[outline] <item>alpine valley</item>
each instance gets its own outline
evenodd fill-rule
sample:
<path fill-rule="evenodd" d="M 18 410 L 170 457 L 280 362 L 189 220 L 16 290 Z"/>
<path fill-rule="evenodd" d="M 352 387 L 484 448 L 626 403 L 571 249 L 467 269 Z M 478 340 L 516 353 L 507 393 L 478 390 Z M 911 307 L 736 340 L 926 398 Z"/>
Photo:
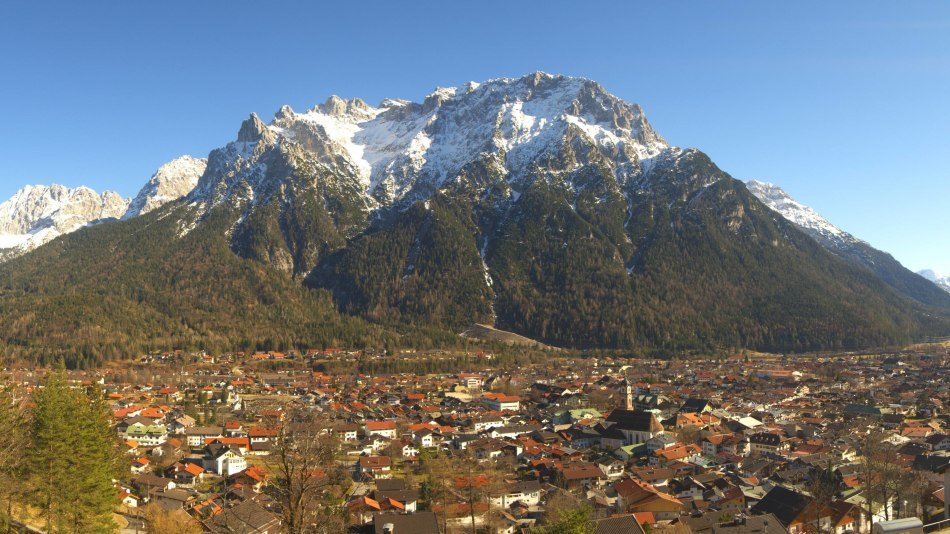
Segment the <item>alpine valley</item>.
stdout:
<path fill-rule="evenodd" d="M 0 340 L 9 354 L 46 361 L 70 353 L 70 363 L 81 366 L 156 349 L 195 347 L 272 349 L 334 345 L 419 347 L 460 343 L 457 334 L 474 323 L 489 324 L 554 346 L 649 351 L 749 348 L 776 352 L 880 346 L 950 333 L 950 294 L 901 266 L 896 260 L 829 224 L 772 185 L 734 180 L 699 150 L 672 147 L 650 125 L 639 106 L 621 101 L 590 80 L 539 73 L 436 90 L 420 103 L 389 99 L 376 106 L 336 97 L 302 113 L 283 106 L 269 124 L 252 114 L 239 128 L 236 140 L 211 152 L 205 160 L 184 157 L 158 170 L 136 199 L 90 205 L 89 216 L 58 233 L 64 234 L 27 253 L 27 236 L 15 241 L 21 248 L 0 266 Z M 37 227 L 22 223 L 14 230 L 25 236 Z"/>

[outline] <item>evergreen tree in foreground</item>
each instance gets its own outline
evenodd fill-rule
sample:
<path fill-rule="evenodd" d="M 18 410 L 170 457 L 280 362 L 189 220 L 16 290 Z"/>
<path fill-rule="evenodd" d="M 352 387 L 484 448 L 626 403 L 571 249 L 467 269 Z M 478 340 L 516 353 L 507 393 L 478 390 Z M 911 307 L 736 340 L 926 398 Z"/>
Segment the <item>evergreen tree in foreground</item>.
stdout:
<path fill-rule="evenodd" d="M 14 505 L 22 494 L 22 484 L 20 484 L 25 467 L 23 460 L 27 421 L 23 405 L 21 393 L 9 377 L 0 376 L 0 504 L 0 532 L 8 532 L 12 527 L 13 511 Z"/>
<path fill-rule="evenodd" d="M 89 533 L 112 532 L 115 527 L 111 516 L 116 503 L 116 493 L 112 482 L 117 472 L 116 441 L 112 435 L 107 412 L 97 389 L 89 393 L 69 385 L 65 372 L 61 371 L 47 374 L 44 386 L 35 396 L 35 405 L 31 420 L 32 446 L 29 452 L 29 464 L 33 504 L 39 508 L 46 523 L 47 531 L 53 533 Z"/>

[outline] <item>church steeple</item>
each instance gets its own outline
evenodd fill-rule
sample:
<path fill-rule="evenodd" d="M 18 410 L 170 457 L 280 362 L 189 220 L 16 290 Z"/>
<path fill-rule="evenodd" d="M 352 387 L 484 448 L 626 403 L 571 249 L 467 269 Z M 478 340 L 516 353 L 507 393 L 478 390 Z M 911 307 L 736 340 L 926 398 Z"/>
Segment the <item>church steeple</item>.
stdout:
<path fill-rule="evenodd" d="M 624 408 L 627 410 L 633 410 L 633 386 L 627 377 L 624 377 L 620 384 L 621 388 L 625 395 L 625 403 Z"/>

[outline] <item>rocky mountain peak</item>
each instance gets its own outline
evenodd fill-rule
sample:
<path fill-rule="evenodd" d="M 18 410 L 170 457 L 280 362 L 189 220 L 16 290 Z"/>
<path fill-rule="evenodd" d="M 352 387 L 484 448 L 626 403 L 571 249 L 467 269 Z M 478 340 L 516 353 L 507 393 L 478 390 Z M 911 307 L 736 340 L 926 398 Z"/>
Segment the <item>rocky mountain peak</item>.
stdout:
<path fill-rule="evenodd" d="M 274 120 L 275 122 L 280 121 L 284 121 L 292 119 L 295 114 L 294 110 L 288 105 L 283 105 L 278 111 L 275 115 Z"/>
<path fill-rule="evenodd" d="M 61 235 L 100 221 L 121 217 L 129 205 L 129 200 L 112 191 L 99 193 L 85 186 L 70 188 L 57 184 L 47 186 L 26 186 L 0 205 L 0 261 L 29 251 Z"/>
<path fill-rule="evenodd" d="M 442 106 L 442 104 L 454 97 L 457 93 L 457 89 L 454 87 L 437 87 L 436 89 L 425 97 L 423 101 L 422 108 L 423 112 L 428 113 L 433 111 Z"/>
<path fill-rule="evenodd" d="M 242 123 L 238 134 L 237 141 L 247 143 L 255 143 L 262 140 L 269 141 L 273 138 L 266 125 L 256 114 L 252 112 L 249 117 Z"/>
<path fill-rule="evenodd" d="M 324 103 L 322 109 L 327 114 L 333 116 L 341 116 L 345 114 L 347 110 L 347 102 L 343 99 L 335 95 L 331 95 Z"/>
<path fill-rule="evenodd" d="M 317 113 L 344 120 L 355 121 L 367 120 L 375 116 L 378 111 L 372 108 L 359 98 L 355 98 L 347 100 L 335 95 L 331 95 L 323 104 L 314 106 L 309 113 Z"/>
<path fill-rule="evenodd" d="M 154 173 L 132 201 L 122 219 L 126 219 L 145 214 L 167 203 L 183 197 L 193 190 L 207 166 L 207 160 L 186 155 L 175 159 L 163 165 Z"/>

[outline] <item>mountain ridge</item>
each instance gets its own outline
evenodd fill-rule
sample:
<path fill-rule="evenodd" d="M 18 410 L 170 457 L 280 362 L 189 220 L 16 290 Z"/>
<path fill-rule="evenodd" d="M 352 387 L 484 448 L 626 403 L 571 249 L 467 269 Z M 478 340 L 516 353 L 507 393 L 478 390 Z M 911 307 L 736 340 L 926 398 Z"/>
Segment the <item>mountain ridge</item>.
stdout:
<path fill-rule="evenodd" d="M 121 216 L 129 202 L 117 193 L 110 191 L 99 193 L 85 186 L 70 188 L 57 184 L 48 186 L 28 185 L 20 189 L 9 199 L 0 204 L 0 261 L 23 254 L 62 235 L 91 224 Z"/>
<path fill-rule="evenodd" d="M 139 216 L 185 196 L 193 190 L 199 176 L 204 172 L 206 160 L 185 155 L 163 164 L 150 178 L 133 198 L 127 199 L 113 191 L 97 192 L 86 186 L 71 188 L 57 184 L 24 186 L 9 199 L 0 204 L 0 263 L 26 253 L 58 237 L 87 226 L 115 219 L 127 219 Z"/>
<path fill-rule="evenodd" d="M 729 347 L 795 351 L 883 345 L 950 330 L 947 310 L 907 299 L 873 273 L 830 252 L 795 225 L 779 216 L 698 150 L 670 146 L 650 125 L 639 106 L 622 101 L 590 80 L 537 73 L 434 91 L 420 103 L 388 99 L 375 108 L 358 99 L 333 98 L 301 114 L 283 106 L 268 125 L 254 113 L 242 123 L 234 141 L 212 151 L 194 188 L 186 196 L 137 217 L 85 229 L 0 266 L 0 311 L 11 320 L 0 329 L 0 341 L 22 352 L 37 348 L 66 351 L 65 339 L 85 339 L 90 359 L 102 358 L 104 345 L 120 352 L 176 343 L 192 346 L 213 339 L 214 346 L 287 347 L 310 344 L 401 339 L 403 344 L 442 344 L 473 323 L 483 323 L 554 346 L 640 350 L 718 350 Z M 71 309 L 81 301 L 88 316 L 61 326 L 34 310 Z"/>
<path fill-rule="evenodd" d="M 946 275 L 937 272 L 931 269 L 925 269 L 917 272 L 919 275 L 932 282 L 945 291 L 950 292 L 950 275 Z"/>
<path fill-rule="evenodd" d="M 187 196 L 197 184 L 198 180 L 205 170 L 207 165 L 206 159 L 183 155 L 164 164 L 154 173 L 131 201 L 127 210 L 121 218 L 126 219 L 142 215 L 163 205 Z"/>
<path fill-rule="evenodd" d="M 825 248 L 845 260 L 872 271 L 887 284 L 899 292 L 927 305 L 950 307 L 950 298 L 943 292 L 947 290 L 935 279 L 931 279 L 908 270 L 889 254 L 874 248 L 868 243 L 837 227 L 811 208 L 796 201 L 781 188 L 773 184 L 751 180 L 746 183 L 751 192 L 771 209 L 778 213 L 803 230 Z"/>

